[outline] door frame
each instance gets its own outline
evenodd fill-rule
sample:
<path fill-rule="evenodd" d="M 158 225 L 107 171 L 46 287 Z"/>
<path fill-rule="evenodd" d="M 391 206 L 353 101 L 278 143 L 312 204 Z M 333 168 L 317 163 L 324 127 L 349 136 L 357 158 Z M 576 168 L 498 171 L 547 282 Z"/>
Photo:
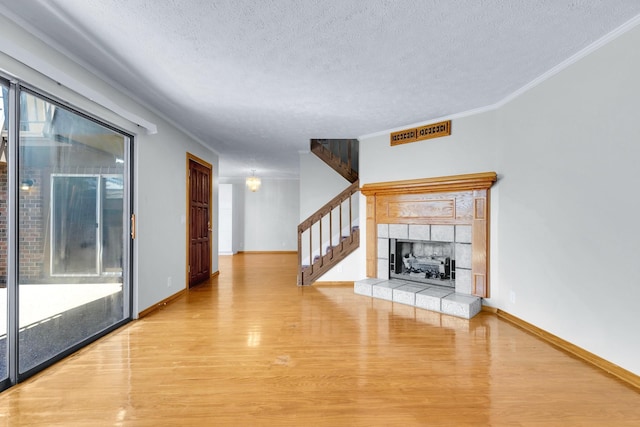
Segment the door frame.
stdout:
<path fill-rule="evenodd" d="M 191 247 L 190 242 L 191 238 L 190 233 L 190 203 L 191 199 L 190 194 L 191 185 L 190 172 L 190 162 L 192 161 L 201 165 L 209 170 L 209 177 L 210 181 L 209 186 L 209 221 L 213 228 L 213 208 L 212 204 L 213 192 L 213 165 L 205 160 L 187 152 L 186 155 L 186 168 L 185 172 L 186 176 L 186 184 L 185 193 L 186 204 L 185 208 L 186 216 L 186 228 L 185 233 L 186 247 L 185 270 L 185 286 L 186 290 L 189 290 L 190 274 L 189 268 L 190 264 L 190 253 Z M 210 235 L 209 242 L 209 253 L 211 258 L 213 253 L 213 232 L 209 231 Z M 213 264 L 212 259 L 210 259 L 210 266 Z"/>

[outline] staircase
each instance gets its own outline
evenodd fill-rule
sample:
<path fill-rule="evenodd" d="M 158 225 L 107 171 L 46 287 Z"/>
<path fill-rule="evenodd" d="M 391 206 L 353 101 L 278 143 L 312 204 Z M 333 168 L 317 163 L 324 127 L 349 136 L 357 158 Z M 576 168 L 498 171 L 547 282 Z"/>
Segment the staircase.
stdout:
<path fill-rule="evenodd" d="M 357 139 L 311 139 L 311 151 L 328 165 L 341 175 L 348 181 L 353 183 L 358 180 L 358 157 L 359 152 Z"/>
<path fill-rule="evenodd" d="M 358 218 L 354 211 L 354 204 L 358 203 L 359 184 L 357 168 L 358 140 L 311 140 L 311 151 L 349 181 L 351 185 L 298 225 L 298 285 L 309 285 L 359 247 L 359 233 Z"/>

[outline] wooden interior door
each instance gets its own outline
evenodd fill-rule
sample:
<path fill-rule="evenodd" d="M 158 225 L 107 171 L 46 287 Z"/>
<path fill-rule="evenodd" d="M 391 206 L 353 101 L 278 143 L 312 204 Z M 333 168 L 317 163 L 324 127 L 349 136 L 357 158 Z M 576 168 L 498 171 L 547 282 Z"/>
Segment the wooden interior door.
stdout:
<path fill-rule="evenodd" d="M 189 158 L 189 210 L 190 214 L 189 221 L 189 264 L 188 268 L 189 274 L 189 288 L 210 278 L 211 271 L 211 167 Z"/>

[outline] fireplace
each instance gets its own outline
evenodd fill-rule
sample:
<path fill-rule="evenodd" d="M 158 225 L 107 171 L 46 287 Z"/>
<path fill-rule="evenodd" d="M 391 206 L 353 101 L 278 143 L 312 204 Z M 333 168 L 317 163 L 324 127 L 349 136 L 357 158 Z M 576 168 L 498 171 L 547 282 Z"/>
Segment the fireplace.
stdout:
<path fill-rule="evenodd" d="M 436 224 L 391 224 L 376 224 L 377 239 L 376 273 L 374 277 L 382 279 L 398 279 L 443 287 L 462 294 L 473 294 L 473 285 L 472 258 L 473 254 L 472 241 L 473 227 L 465 224 L 450 225 Z"/>
<path fill-rule="evenodd" d="M 360 191 L 367 197 L 366 241 L 367 245 L 367 277 L 385 280 L 397 278 L 434 285 L 455 290 L 456 294 L 465 294 L 489 298 L 488 266 L 489 242 L 489 189 L 498 178 L 495 172 L 482 173 L 412 180 L 364 184 Z"/>
<path fill-rule="evenodd" d="M 389 277 L 393 278 L 415 282 L 447 287 L 455 289 L 455 247 L 453 243 L 433 241 L 417 240 L 389 239 Z"/>

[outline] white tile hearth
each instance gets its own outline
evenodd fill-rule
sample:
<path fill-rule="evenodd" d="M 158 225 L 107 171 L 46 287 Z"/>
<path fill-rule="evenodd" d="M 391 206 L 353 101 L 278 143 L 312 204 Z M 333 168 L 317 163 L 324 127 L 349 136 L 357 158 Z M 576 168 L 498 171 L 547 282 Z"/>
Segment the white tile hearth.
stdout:
<path fill-rule="evenodd" d="M 433 311 L 441 312 L 441 299 L 453 293 L 453 290 L 450 290 L 438 287 L 431 287 L 420 292 L 416 296 L 416 307 L 417 307 Z"/>
<path fill-rule="evenodd" d="M 470 295 L 452 294 L 443 298 L 441 302 L 442 306 L 442 313 L 448 314 L 459 317 L 471 318 L 481 311 L 481 303 L 479 298 Z"/>
<path fill-rule="evenodd" d="M 397 280 L 389 280 L 387 281 L 383 281 L 372 286 L 372 297 L 386 300 L 391 301 L 393 300 L 393 289 L 407 284 L 405 282 Z"/>
<path fill-rule="evenodd" d="M 387 224 L 378 224 L 377 229 L 378 232 L 377 233 L 378 238 L 388 238 L 389 236 L 389 225 Z"/>
<path fill-rule="evenodd" d="M 394 302 L 415 306 L 416 294 L 426 289 L 428 286 L 423 286 L 411 284 L 407 284 L 393 289 L 392 296 Z"/>
<path fill-rule="evenodd" d="M 372 285 L 382 282 L 385 279 L 372 278 L 361 280 L 354 283 L 354 293 L 358 294 L 372 297 Z"/>
<path fill-rule="evenodd" d="M 354 282 L 354 293 L 361 295 L 389 301 L 467 319 L 471 318 L 481 311 L 481 298 L 470 295 L 456 293 L 451 289 L 435 286 L 423 285 L 397 280 L 386 280 L 378 278 L 370 278 Z"/>

